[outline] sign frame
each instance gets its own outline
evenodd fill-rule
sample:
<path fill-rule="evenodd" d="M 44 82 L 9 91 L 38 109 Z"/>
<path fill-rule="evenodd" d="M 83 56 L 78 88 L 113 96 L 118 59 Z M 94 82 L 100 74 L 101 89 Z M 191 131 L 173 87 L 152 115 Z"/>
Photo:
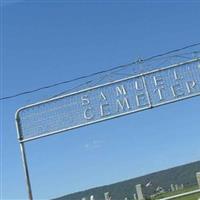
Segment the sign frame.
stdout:
<path fill-rule="evenodd" d="M 163 67 L 158 69 L 153 70 L 143 73 L 131 76 L 128 77 L 103 84 L 87 88 L 82 90 L 67 94 L 56 97 L 36 103 L 25 106 L 17 110 L 15 115 L 16 123 L 17 127 L 20 133 L 19 113 L 24 110 L 50 102 L 56 100 L 64 98 L 85 92 L 99 88 L 117 83 L 135 78 L 137 78 L 141 77 L 145 88 L 146 94 L 148 99 L 149 107 L 141 108 L 119 114 L 113 115 L 102 119 L 90 121 L 83 124 L 78 125 L 47 133 L 40 135 L 27 138 L 23 138 L 23 137 L 22 133 L 18 135 L 18 139 L 21 141 L 26 142 L 34 140 L 63 132 L 89 125 L 108 120 L 120 117 L 126 115 L 142 111 L 147 109 L 152 108 L 171 103 L 189 98 L 200 95 L 200 92 L 186 96 L 176 98 L 176 99 L 171 100 L 162 102 L 152 105 L 147 87 L 147 85 L 144 77 L 151 74 L 167 70 L 184 65 L 189 64 L 200 61 L 200 58 L 196 58 L 194 59 L 176 64 L 171 65 L 167 67 Z"/>

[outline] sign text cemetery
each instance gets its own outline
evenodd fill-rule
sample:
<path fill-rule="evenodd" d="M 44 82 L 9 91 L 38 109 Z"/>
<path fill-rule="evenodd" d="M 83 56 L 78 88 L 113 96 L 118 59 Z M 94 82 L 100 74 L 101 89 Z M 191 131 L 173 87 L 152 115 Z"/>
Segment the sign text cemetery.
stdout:
<path fill-rule="evenodd" d="M 27 141 L 50 135 L 69 130 L 87 125 L 125 115 L 166 104 L 191 97 L 200 95 L 200 59 L 194 59 L 183 63 L 176 64 L 163 68 L 125 78 L 101 85 L 58 97 L 45 101 L 24 107 L 18 111 L 16 117 L 21 139 L 23 141 Z"/>

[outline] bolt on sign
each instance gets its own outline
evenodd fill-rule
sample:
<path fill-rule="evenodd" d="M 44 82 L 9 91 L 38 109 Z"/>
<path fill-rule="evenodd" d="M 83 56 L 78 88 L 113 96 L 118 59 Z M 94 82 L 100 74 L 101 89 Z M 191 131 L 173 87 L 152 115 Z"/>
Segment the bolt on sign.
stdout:
<path fill-rule="evenodd" d="M 114 81 L 109 83 L 97 86 L 80 91 L 58 97 L 24 107 L 18 110 L 16 116 L 17 122 L 20 132 L 20 139 L 25 142 L 47 136 L 88 125 L 129 114 L 181 100 L 195 96 L 200 95 L 200 59 L 194 59 L 186 62 L 173 65 L 123 79 Z"/>
<path fill-rule="evenodd" d="M 69 94 L 57 97 L 21 108 L 16 113 L 16 123 L 22 158 L 26 180 L 27 189 L 30 200 L 33 199 L 26 155 L 24 143 L 30 141 L 55 134 L 103 121 L 152 108 L 196 96 L 200 95 L 200 58 L 196 58 L 196 59 L 147 72 L 111 82 Z"/>

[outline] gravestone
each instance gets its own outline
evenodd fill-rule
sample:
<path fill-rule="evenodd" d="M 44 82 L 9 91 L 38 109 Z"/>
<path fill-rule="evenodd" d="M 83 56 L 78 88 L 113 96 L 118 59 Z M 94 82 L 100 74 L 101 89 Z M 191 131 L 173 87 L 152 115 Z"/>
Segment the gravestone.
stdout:
<path fill-rule="evenodd" d="M 183 191 L 184 187 L 184 184 L 181 184 L 181 188 Z"/>
<path fill-rule="evenodd" d="M 200 172 L 197 172 L 196 174 L 197 182 L 200 189 Z"/>
<path fill-rule="evenodd" d="M 90 200 L 95 200 L 94 195 L 91 195 L 90 198 Z"/>
<path fill-rule="evenodd" d="M 138 199 L 139 200 L 145 200 L 142 190 L 142 186 L 143 185 L 139 184 L 137 185 L 136 186 L 136 191 Z"/>
<path fill-rule="evenodd" d="M 174 185 L 172 184 L 169 186 L 171 187 L 171 191 L 174 192 L 175 190 Z"/>
<path fill-rule="evenodd" d="M 175 184 L 175 189 L 177 192 L 179 188 L 177 184 Z"/>
<path fill-rule="evenodd" d="M 82 200 L 86 200 L 86 198 L 84 197 L 82 198 L 80 199 Z"/>
<path fill-rule="evenodd" d="M 137 196 L 135 192 L 134 194 L 133 197 L 134 195 L 134 200 L 137 200 Z"/>
<path fill-rule="evenodd" d="M 105 200 L 111 200 L 111 196 L 110 196 L 109 192 L 105 192 L 107 193 L 104 193 L 104 196 Z"/>

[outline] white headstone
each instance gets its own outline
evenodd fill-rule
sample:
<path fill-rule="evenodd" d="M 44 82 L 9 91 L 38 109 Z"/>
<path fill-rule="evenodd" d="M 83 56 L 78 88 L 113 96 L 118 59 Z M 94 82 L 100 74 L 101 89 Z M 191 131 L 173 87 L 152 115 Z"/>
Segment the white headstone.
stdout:
<path fill-rule="evenodd" d="M 82 198 L 80 199 L 82 200 L 86 200 L 86 198 L 84 197 Z"/>
<path fill-rule="evenodd" d="M 200 189 L 200 172 L 197 172 L 196 174 L 197 182 Z"/>
<path fill-rule="evenodd" d="M 184 189 L 184 185 L 182 183 L 181 185 L 181 189 Z"/>
<path fill-rule="evenodd" d="M 95 200 L 94 195 L 91 195 L 90 198 L 90 200 Z"/>
<path fill-rule="evenodd" d="M 171 191 L 174 192 L 175 190 L 174 185 L 172 183 L 171 185 L 170 188 L 171 186 Z"/>
<path fill-rule="evenodd" d="M 136 189 L 138 200 L 145 200 L 142 190 L 142 186 L 143 185 L 140 184 L 136 185 Z"/>
<path fill-rule="evenodd" d="M 135 192 L 134 195 L 134 200 L 137 200 L 137 196 Z"/>
<path fill-rule="evenodd" d="M 111 196 L 110 196 L 109 192 L 105 192 L 107 193 L 104 193 L 104 196 L 105 200 L 111 200 Z"/>
<path fill-rule="evenodd" d="M 175 190 L 178 191 L 178 189 L 179 189 L 177 184 L 175 184 Z"/>

